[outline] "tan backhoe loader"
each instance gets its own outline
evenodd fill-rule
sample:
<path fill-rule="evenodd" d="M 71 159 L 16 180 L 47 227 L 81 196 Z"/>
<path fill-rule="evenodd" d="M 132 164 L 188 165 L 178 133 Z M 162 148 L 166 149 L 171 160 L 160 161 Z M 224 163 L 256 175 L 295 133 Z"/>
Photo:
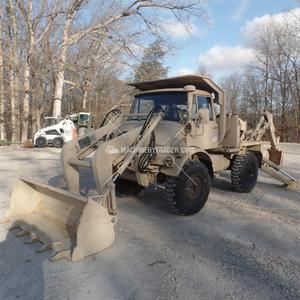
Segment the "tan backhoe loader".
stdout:
<path fill-rule="evenodd" d="M 66 144 L 60 153 L 66 189 L 55 187 L 40 183 L 32 179 L 20 178 L 13 188 L 10 207 L 7 212 L 5 220 L 11 228 L 18 227 L 22 229 L 17 235 L 30 235 L 29 243 L 39 241 L 45 243 L 40 250 L 52 249 L 56 252 L 52 259 L 67 258 L 76 261 L 109 247 L 114 242 L 114 226 L 117 220 L 116 192 L 134 186 L 138 188 L 159 184 L 164 186 L 166 199 L 176 214 L 191 215 L 199 212 L 206 202 L 210 191 L 210 179 L 215 173 L 226 169 L 230 170 L 233 189 L 238 192 L 250 192 L 256 184 L 258 168 L 279 180 L 289 187 L 298 188 L 298 182 L 280 168 L 281 156 L 271 114 L 265 112 L 254 131 L 247 131 L 247 123 L 236 116 L 227 116 L 226 111 L 226 102 L 223 90 L 206 77 L 193 75 L 131 84 L 140 91 L 135 95 L 130 114 L 125 116 L 117 108 L 111 111 L 100 128 Z M 98 192 L 97 196 L 85 197 L 80 194 L 80 168 L 92 168 Z M 268 153 L 264 152 L 261 139 L 267 129 L 271 133 L 271 147 Z M 94 152 L 92 160 L 86 158 Z"/>

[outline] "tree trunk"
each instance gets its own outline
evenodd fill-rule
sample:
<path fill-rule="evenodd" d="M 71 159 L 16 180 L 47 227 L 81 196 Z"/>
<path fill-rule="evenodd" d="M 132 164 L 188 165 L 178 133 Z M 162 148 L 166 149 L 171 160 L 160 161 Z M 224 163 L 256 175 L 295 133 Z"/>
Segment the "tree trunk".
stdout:
<path fill-rule="evenodd" d="M 28 58 L 25 63 L 24 72 L 24 90 L 23 109 L 23 113 L 22 132 L 22 136 L 21 140 L 23 141 L 27 140 L 28 136 L 29 120 L 29 108 L 30 88 L 30 68 L 28 60 Z"/>
<path fill-rule="evenodd" d="M 0 139 L 4 140 L 6 139 L 6 135 L 4 121 L 4 112 L 5 108 L 4 95 L 4 86 L 3 82 L 4 78 L 3 59 L 3 52 L 2 47 L 3 43 L 2 38 L 2 20 L 1 16 L 3 15 L 3 11 L 0 7 Z"/>
<path fill-rule="evenodd" d="M 69 15 L 68 14 L 65 24 L 62 39 L 62 44 L 58 60 L 58 70 L 55 77 L 54 101 L 53 106 L 53 117 L 60 116 L 61 116 L 61 104 L 63 92 L 64 81 L 65 65 L 67 53 L 69 46 L 69 37 L 70 31 L 75 13 L 75 12 Z"/>
<path fill-rule="evenodd" d="M 87 102 L 87 97 L 88 93 L 87 89 L 84 89 L 83 97 L 82 102 L 82 110 L 85 111 L 86 110 Z"/>
<path fill-rule="evenodd" d="M 17 56 L 16 52 L 17 44 L 17 27 L 15 11 L 12 0 L 7 0 L 7 11 L 9 19 L 9 25 L 8 23 L 9 28 L 10 48 L 9 76 L 10 88 L 10 94 L 11 116 L 11 138 L 12 142 L 18 141 L 19 137 L 19 132 L 18 111 L 17 98 L 18 80 L 16 74 L 16 68 L 18 67 L 17 62 Z"/>
<path fill-rule="evenodd" d="M 42 126 L 41 125 L 41 110 L 37 108 L 36 111 L 36 129 L 38 132 L 39 128 L 40 130 Z"/>
<path fill-rule="evenodd" d="M 28 51 L 25 63 L 24 70 L 24 90 L 23 107 L 22 105 L 23 112 L 22 131 L 22 135 L 21 140 L 23 141 L 28 139 L 29 122 L 30 106 L 30 81 L 31 73 L 30 60 L 33 53 L 35 40 L 34 34 L 31 23 L 27 23 L 28 29 L 28 41 L 29 39 Z M 32 20 L 32 1 L 28 1 L 28 20 Z"/>

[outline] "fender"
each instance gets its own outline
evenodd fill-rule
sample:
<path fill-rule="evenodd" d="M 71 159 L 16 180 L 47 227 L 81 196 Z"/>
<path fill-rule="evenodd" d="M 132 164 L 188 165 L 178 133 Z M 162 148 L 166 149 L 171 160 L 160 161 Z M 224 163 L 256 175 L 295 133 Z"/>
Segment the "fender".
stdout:
<path fill-rule="evenodd" d="M 187 160 L 188 160 L 192 159 L 201 161 L 207 168 L 209 172 L 209 173 L 213 178 L 213 165 L 209 154 L 204 150 L 196 146 L 191 146 L 186 148 L 186 150 L 181 157 L 177 159 L 174 163 L 175 167 L 169 168 L 165 167 L 161 168 L 161 173 L 162 173 L 169 176 L 178 176 Z"/>

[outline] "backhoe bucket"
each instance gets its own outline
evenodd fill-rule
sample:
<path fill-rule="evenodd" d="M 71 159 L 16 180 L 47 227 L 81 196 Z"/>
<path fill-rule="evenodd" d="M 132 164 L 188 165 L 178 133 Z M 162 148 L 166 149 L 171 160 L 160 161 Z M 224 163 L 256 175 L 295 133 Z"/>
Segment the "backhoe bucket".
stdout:
<path fill-rule="evenodd" d="M 54 259 L 65 257 L 75 261 L 82 259 L 87 256 L 98 252 L 110 246 L 114 240 L 114 225 L 116 221 L 116 217 L 108 214 L 107 209 L 101 205 L 99 195 L 96 199 L 89 198 L 44 184 L 42 184 L 32 179 L 20 178 L 16 183 L 12 190 L 10 207 L 6 214 L 5 219 L 6 222 L 11 222 L 11 228 L 20 227 L 22 231 L 16 236 L 31 235 L 27 243 L 39 241 L 44 244 L 39 251 L 50 249 L 55 251 Z"/>

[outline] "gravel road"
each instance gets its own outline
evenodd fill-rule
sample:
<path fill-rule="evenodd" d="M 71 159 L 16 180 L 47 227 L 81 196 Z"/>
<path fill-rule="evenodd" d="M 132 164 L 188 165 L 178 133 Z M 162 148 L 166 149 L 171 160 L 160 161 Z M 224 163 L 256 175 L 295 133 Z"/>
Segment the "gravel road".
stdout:
<path fill-rule="evenodd" d="M 130 197 L 118 199 L 118 222 L 116 226 L 116 239 L 112 247 L 102 252 L 75 263 L 64 260 L 49 262 L 50 251 L 38 254 L 34 252 L 40 245 L 24 245 L 25 237 L 16 238 L 13 231 L 7 231 L 5 225 L 0 225 L 0 299 L 193 299 L 300 299 L 300 193 L 288 191 L 270 177 L 260 173 L 256 188 L 249 194 L 239 194 L 232 192 L 230 184 L 230 173 L 224 172 L 213 181 L 208 202 L 202 211 L 195 216 L 183 217 L 170 214 L 167 205 L 162 201 L 163 191 L 145 190 L 136 198 Z M 44 149 L 21 149 L 16 146 L 0 147 L 0 219 L 9 205 L 9 195 L 13 183 L 19 175 L 32 176 L 44 182 L 55 183 L 61 171 L 59 159 L 59 150 L 50 148 Z M 292 175 L 300 180 L 300 144 L 281 144 L 284 153 L 284 167 Z M 88 169 L 82 174 L 85 182 L 81 192 L 88 193 L 96 192 L 91 173 Z"/>

